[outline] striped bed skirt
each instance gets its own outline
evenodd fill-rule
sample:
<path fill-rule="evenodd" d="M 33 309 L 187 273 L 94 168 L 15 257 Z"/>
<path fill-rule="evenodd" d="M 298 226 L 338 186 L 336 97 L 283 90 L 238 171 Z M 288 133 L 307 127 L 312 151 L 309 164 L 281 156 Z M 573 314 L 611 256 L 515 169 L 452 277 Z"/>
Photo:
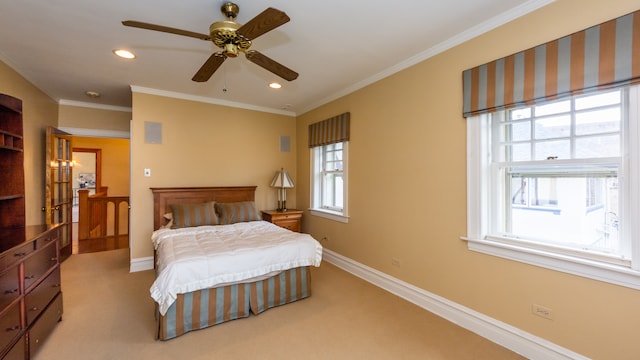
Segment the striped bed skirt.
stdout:
<path fill-rule="evenodd" d="M 284 271 L 266 279 L 254 282 L 200 290 L 184 294 L 178 294 L 177 298 L 164 316 L 160 315 L 156 308 L 156 316 L 158 328 L 157 338 L 161 340 L 168 340 L 188 332 L 201 329 L 232 320 L 247 317 L 252 313 L 256 315 L 270 308 L 285 304 L 311 296 L 311 280 L 310 267 L 300 267 Z"/>

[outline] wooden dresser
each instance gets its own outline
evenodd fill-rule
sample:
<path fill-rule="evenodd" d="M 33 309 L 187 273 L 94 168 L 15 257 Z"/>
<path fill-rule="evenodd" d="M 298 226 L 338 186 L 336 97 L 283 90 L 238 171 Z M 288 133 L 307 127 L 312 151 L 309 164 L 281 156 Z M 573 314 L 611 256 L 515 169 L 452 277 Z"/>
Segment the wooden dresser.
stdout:
<path fill-rule="evenodd" d="M 62 316 L 62 300 L 59 255 L 59 228 L 55 225 L 37 225 L 21 228 L 0 230 L 0 301 L 0 359 L 29 359 L 35 354 Z"/>
<path fill-rule="evenodd" d="M 264 221 L 268 221 L 274 224 L 292 231 L 299 232 L 301 231 L 301 222 L 303 211 L 301 210 L 289 210 L 285 211 L 269 210 L 263 210 L 262 213 L 262 218 Z"/>
<path fill-rule="evenodd" d="M 26 219 L 25 212 L 24 149 L 22 111 L 22 100 L 0 93 L 0 359 L 11 360 L 25 360 L 36 354 L 43 342 L 61 318 L 62 312 L 62 293 L 61 295 L 59 225 L 43 225 L 25 226 Z"/>

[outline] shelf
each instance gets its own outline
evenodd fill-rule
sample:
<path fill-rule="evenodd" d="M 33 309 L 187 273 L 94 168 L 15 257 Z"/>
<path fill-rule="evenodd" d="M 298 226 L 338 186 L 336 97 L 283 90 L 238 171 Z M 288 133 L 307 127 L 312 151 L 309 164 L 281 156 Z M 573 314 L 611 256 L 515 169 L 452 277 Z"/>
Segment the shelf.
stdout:
<path fill-rule="evenodd" d="M 19 199 L 24 198 L 24 194 L 17 194 L 13 195 L 6 195 L 4 196 L 0 195 L 0 201 L 4 200 L 8 200 Z"/>
<path fill-rule="evenodd" d="M 0 129 L 0 148 L 18 151 L 23 151 L 23 136 L 16 134 L 6 131 Z"/>
<path fill-rule="evenodd" d="M 21 100 L 5 94 L 0 94 L 0 163 L 2 167 L 0 174 L 0 217 L 0 228 L 9 228 L 24 227 L 26 218 L 25 206 L 24 151 L 22 108 Z M 6 241 L 0 238 L 0 246 Z"/>

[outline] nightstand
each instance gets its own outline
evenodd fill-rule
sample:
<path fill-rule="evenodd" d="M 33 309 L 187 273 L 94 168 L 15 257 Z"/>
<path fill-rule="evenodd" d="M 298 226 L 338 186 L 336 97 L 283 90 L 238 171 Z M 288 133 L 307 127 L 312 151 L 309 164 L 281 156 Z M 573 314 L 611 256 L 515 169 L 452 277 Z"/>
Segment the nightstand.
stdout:
<path fill-rule="evenodd" d="M 301 232 L 301 220 L 303 212 L 302 210 L 294 210 L 290 209 L 286 211 L 268 210 L 262 210 L 262 220 L 270 222 L 278 226 L 297 232 Z"/>

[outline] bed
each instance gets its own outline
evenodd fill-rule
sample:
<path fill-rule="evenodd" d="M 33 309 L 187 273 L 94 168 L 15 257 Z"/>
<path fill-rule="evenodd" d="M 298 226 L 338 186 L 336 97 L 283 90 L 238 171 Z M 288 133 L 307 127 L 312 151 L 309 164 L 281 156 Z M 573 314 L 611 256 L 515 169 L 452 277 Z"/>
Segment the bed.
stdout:
<path fill-rule="evenodd" d="M 207 187 L 151 188 L 154 200 L 154 231 L 152 237 L 156 278 L 150 290 L 151 295 L 156 303 L 157 339 L 168 340 L 194 330 L 198 330 L 229 321 L 259 314 L 268 309 L 309 297 L 311 293 L 311 266 L 319 266 L 322 258 L 322 246 L 308 234 L 296 233 L 262 220 L 255 206 L 255 186 L 236 187 Z"/>

